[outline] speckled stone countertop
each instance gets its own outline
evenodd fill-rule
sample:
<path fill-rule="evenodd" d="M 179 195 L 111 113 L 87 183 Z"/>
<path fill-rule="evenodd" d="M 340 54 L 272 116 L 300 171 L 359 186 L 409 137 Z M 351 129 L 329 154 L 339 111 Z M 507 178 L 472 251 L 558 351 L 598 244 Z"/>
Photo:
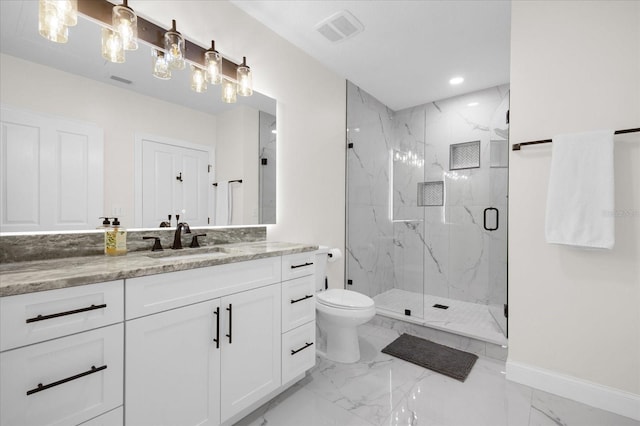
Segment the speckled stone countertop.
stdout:
<path fill-rule="evenodd" d="M 135 252 L 122 256 L 106 256 L 102 255 L 0 264 L 0 297 L 76 286 L 190 269 L 245 261 L 268 257 L 305 252 L 316 250 L 318 246 L 292 243 L 260 241 L 256 242 L 227 244 L 198 248 L 187 248 L 180 250 L 167 249 L 160 252 Z"/>

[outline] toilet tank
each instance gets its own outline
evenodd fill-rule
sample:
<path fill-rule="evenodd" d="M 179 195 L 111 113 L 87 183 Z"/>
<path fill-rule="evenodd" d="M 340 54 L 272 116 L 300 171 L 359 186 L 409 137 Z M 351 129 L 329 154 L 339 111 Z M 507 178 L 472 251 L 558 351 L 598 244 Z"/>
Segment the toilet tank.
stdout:
<path fill-rule="evenodd" d="M 326 268 L 329 250 L 329 247 L 324 246 L 320 246 L 316 252 L 315 251 L 316 261 L 315 275 L 316 283 L 316 292 L 323 291 L 325 290 Z"/>

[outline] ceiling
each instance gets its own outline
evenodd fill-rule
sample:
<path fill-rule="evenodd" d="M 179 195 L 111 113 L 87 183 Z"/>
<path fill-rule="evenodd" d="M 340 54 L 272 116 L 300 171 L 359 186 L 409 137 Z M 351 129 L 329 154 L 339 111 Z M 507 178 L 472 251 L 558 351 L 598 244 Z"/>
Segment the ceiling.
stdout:
<path fill-rule="evenodd" d="M 406 0 L 334 0 L 330 1 L 292 0 L 231 0 L 231 2 L 293 44 L 297 46 L 337 73 L 364 89 L 394 111 L 509 82 L 510 42 L 510 1 L 470 0 L 466 1 Z M 315 29 L 316 25 L 333 14 L 347 9 L 364 27 L 364 31 L 342 41 L 330 42 Z M 465 82 L 456 86 L 449 85 L 449 80 L 455 76 L 462 76 Z"/>

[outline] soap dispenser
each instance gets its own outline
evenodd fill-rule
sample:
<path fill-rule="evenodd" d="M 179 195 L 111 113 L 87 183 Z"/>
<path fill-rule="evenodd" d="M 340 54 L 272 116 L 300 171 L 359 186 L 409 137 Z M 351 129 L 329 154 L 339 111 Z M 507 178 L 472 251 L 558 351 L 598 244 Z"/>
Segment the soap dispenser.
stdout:
<path fill-rule="evenodd" d="M 111 225 L 111 228 L 107 229 L 105 233 L 105 254 L 110 256 L 117 255 L 122 255 L 126 254 L 126 237 L 127 231 L 123 228 L 120 227 L 120 223 L 118 218 L 114 218 Z"/>

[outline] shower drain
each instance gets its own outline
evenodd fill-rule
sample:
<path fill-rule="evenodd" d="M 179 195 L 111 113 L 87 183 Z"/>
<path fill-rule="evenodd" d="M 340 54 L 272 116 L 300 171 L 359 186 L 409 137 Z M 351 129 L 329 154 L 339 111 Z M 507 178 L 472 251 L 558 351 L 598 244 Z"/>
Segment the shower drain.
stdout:
<path fill-rule="evenodd" d="M 450 307 L 445 305 L 439 304 L 434 304 L 433 306 L 434 308 L 443 309 L 447 309 Z"/>

